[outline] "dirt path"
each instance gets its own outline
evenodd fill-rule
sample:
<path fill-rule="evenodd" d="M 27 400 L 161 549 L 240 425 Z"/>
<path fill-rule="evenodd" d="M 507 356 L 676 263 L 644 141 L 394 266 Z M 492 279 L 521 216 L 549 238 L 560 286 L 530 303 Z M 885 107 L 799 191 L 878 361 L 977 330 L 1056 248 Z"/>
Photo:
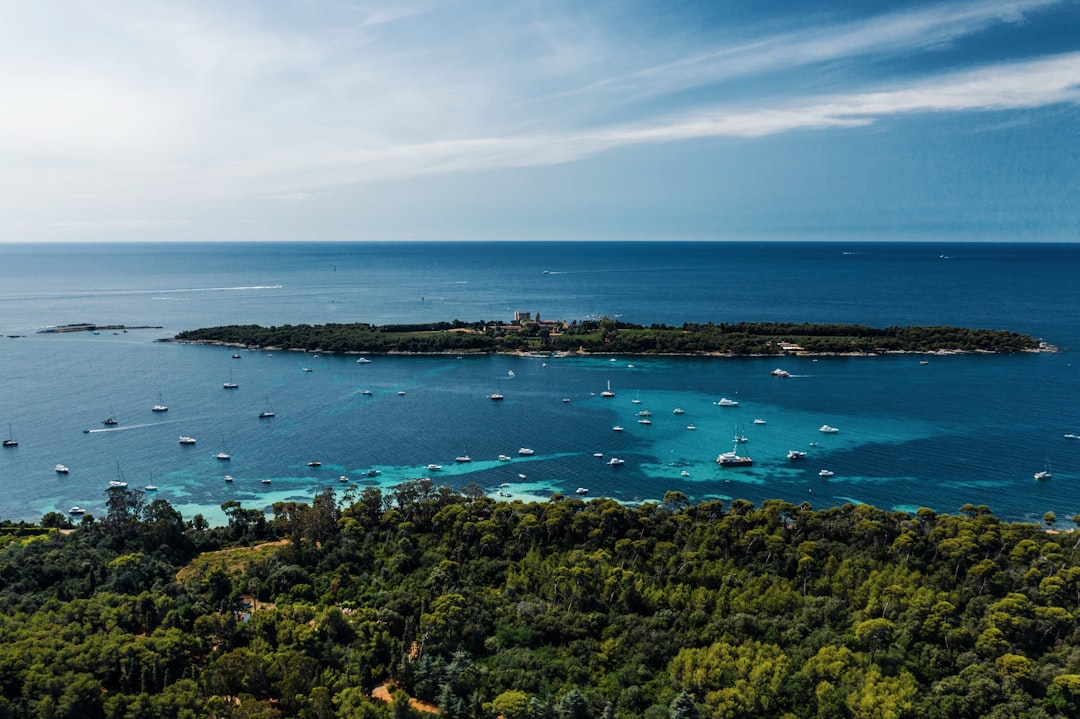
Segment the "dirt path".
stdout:
<path fill-rule="evenodd" d="M 386 703 L 391 703 L 393 700 L 390 691 L 390 685 L 385 683 L 376 687 L 372 693 L 372 697 Z M 416 709 L 427 713 L 438 714 L 439 712 L 437 707 L 429 703 L 410 697 L 409 702 L 410 706 Z"/>

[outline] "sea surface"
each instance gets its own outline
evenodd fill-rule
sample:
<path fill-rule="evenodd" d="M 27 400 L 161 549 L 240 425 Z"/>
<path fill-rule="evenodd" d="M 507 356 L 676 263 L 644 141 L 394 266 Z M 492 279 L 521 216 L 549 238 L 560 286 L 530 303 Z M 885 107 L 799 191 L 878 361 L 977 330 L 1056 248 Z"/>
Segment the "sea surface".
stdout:
<path fill-rule="evenodd" d="M 219 523 L 223 501 L 268 510 L 275 501 L 308 500 L 328 485 L 342 492 L 424 477 L 458 488 L 475 483 L 499 500 L 546 500 L 555 492 L 639 503 L 679 490 L 695 501 L 779 498 L 820 508 L 854 502 L 908 512 L 923 506 L 951 514 L 966 503 L 983 504 L 1005 519 L 1039 522 L 1049 510 L 1064 528 L 1080 510 L 1080 441 L 1064 438 L 1080 432 L 1080 377 L 1071 351 L 1080 348 L 1080 245 L 812 243 L 310 243 L 35 245 L 0 244 L 0 433 L 20 443 L 0 451 L 0 519 L 31 520 L 76 506 L 101 516 L 110 480 L 167 499 L 189 519 L 197 513 Z M 160 343 L 182 330 L 225 324 L 511 320 L 516 310 L 567 320 L 610 317 L 637 323 L 776 321 L 958 326 L 1014 330 L 1041 338 L 1061 351 L 1010 355 L 758 358 L 603 356 L 575 357 L 455 357 L 336 356 Z M 42 335 L 45 327 L 83 322 L 160 328 Z M 751 468 L 721 468 L 714 461 L 744 435 L 738 452 L 754 458 Z M 1037 482 L 1032 476 L 1048 465 L 1054 478 Z M 789 448 L 808 453 L 800 462 L 786 460 Z M 835 435 L 818 432 L 824 423 L 840 429 Z M 770 374 L 778 366 L 792 373 L 785 379 Z M 196 438 L 196 445 L 179 445 L 181 434 Z M 718 406 L 721 397 L 738 401 L 738 407 Z M 637 422 L 646 409 L 653 424 Z"/>

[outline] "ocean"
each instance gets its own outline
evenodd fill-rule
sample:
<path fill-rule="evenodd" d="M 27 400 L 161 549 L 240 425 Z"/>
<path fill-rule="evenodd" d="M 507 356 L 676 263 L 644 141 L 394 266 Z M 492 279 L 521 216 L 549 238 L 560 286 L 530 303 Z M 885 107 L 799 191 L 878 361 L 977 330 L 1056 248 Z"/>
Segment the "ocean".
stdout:
<path fill-rule="evenodd" d="M 268 510 L 276 501 L 307 501 L 327 486 L 344 493 L 425 476 L 456 489 L 475 483 L 499 501 L 546 500 L 555 492 L 639 503 L 679 490 L 693 501 L 776 498 L 821 508 L 852 502 L 909 512 L 923 506 L 951 514 L 964 504 L 987 505 L 1000 518 L 1037 522 L 1053 511 L 1064 528 L 1080 510 L 1080 442 L 1064 435 L 1080 434 L 1079 377 L 1069 349 L 1080 347 L 1080 307 L 1074 290 L 1080 269 L 1080 244 L 566 242 L 562 243 L 304 243 L 45 245 L 0 244 L 0 434 L 20 444 L 0 451 L 0 519 L 31 520 L 76 506 L 101 516 L 110 480 L 170 501 L 188 519 L 199 513 L 218 523 L 226 500 Z M 957 326 L 1013 330 L 1041 338 L 1061 351 L 1011 355 L 755 358 L 607 356 L 571 357 L 456 357 L 338 356 L 160 343 L 182 330 L 225 324 L 511 320 L 516 310 L 567 320 L 609 317 L 636 323 L 775 321 Z M 43 327 L 81 323 L 161 327 L 42 335 Z M 754 459 L 750 468 L 722 468 L 714 460 L 745 435 L 738 452 Z M 1054 478 L 1037 482 L 1032 476 L 1049 465 Z M 790 449 L 807 452 L 804 460 L 787 460 Z M 180 435 L 196 437 L 196 445 L 179 445 Z M 601 397 L 609 382 L 616 397 Z"/>

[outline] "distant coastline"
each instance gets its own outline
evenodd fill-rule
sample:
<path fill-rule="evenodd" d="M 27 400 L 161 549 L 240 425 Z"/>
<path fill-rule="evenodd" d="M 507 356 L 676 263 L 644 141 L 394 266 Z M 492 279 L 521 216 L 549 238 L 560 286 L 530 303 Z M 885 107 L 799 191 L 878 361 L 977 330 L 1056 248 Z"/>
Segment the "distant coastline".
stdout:
<path fill-rule="evenodd" d="M 404 325 L 339 324 L 274 326 L 236 325 L 189 330 L 158 341 L 225 346 L 253 350 L 312 352 L 334 354 L 439 355 L 445 354 L 626 355 L 747 357 L 820 356 L 870 356 L 900 354 L 989 354 L 1057 351 L 1054 346 L 1026 335 L 1000 330 L 916 326 L 877 328 L 848 324 L 739 323 L 685 324 L 679 327 L 654 324 L 645 326 L 607 320 L 583 322 L 543 321 L 518 316 L 513 323 L 491 322 L 466 323 L 459 321 Z"/>

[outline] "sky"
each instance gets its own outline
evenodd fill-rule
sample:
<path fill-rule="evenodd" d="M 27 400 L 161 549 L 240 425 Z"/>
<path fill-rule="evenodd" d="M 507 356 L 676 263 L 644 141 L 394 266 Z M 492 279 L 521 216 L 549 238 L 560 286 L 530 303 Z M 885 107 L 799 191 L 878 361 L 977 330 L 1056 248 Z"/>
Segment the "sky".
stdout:
<path fill-rule="evenodd" d="M 981 0 L 944 2 L 839 0 L 500 0 L 492 1 L 206 0 L 0 0 L 0 242 L 372 240 L 766 240 L 1080 241 L 1080 0 Z"/>

